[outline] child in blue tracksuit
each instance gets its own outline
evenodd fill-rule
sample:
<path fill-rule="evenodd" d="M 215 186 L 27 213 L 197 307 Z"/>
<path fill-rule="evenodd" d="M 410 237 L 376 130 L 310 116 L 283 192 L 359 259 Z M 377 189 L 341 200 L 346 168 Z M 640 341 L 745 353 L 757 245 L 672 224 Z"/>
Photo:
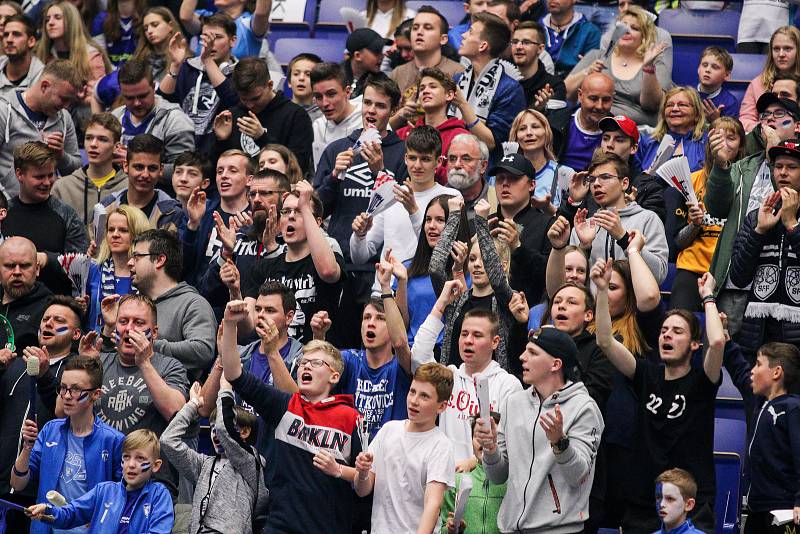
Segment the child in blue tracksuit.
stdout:
<path fill-rule="evenodd" d="M 656 509 L 661 520 L 661 528 L 652 534 L 704 534 L 704 532 L 696 528 L 688 517 L 689 513 L 694 509 L 697 491 L 697 483 L 690 472 L 678 468 L 674 468 L 661 473 L 656 480 Z"/>
<path fill-rule="evenodd" d="M 122 455 L 123 480 L 119 482 L 103 482 L 95 486 L 81 497 L 62 507 L 55 507 L 49 504 L 37 504 L 27 508 L 27 513 L 32 519 L 49 522 L 54 528 L 67 529 L 89 524 L 88 534 L 170 534 L 174 521 L 172 499 L 165 485 L 149 480 L 161 467 L 159 438 L 151 430 L 141 429 L 130 433 L 123 442 Z"/>
<path fill-rule="evenodd" d="M 37 427 L 34 421 L 26 419 L 23 429 L 23 447 L 12 469 L 11 484 L 15 491 L 22 491 L 31 480 L 38 481 L 37 502 L 45 502 L 48 491 L 55 490 L 64 496 L 68 502 L 79 498 L 98 483 L 122 479 L 121 457 L 124 435 L 100 420 L 93 412 L 94 402 L 100 397 L 103 372 L 99 359 L 86 356 L 78 356 L 68 360 L 64 368 L 59 387 L 58 408 L 62 409 L 67 418 L 50 420 L 37 435 Z M 48 534 L 52 532 L 51 526 L 38 522 L 33 522 L 30 532 L 34 534 Z"/>

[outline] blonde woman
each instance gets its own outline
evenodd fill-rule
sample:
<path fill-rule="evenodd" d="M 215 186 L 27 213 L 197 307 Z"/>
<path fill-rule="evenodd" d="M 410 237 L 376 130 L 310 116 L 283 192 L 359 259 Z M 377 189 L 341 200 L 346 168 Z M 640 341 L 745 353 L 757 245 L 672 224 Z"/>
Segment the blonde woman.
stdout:
<path fill-rule="evenodd" d="M 777 73 L 788 73 L 800 76 L 800 63 L 797 52 L 800 48 L 800 30 L 793 26 L 783 26 L 775 31 L 770 40 L 768 52 L 764 69 L 758 76 L 751 81 L 742 100 L 739 117 L 747 133 L 759 124 L 756 107 L 757 100 L 765 92 L 771 89 Z"/>
<path fill-rule="evenodd" d="M 705 129 L 705 117 L 701 101 L 695 89 L 688 87 L 675 87 L 666 93 L 659 115 L 659 120 L 655 130 L 652 135 L 642 134 L 636 156 L 641 169 L 647 170 L 654 159 L 660 144 L 665 135 L 669 134 L 676 142 L 675 155 L 685 155 L 689 161 L 690 168 L 693 172 L 702 168 L 704 164 L 707 139 L 707 133 Z"/>
<path fill-rule="evenodd" d="M 367 26 L 383 37 L 392 39 L 397 26 L 405 20 L 413 18 L 416 14 L 415 10 L 406 7 L 405 0 L 367 0 L 367 9 L 361 13 L 367 18 Z"/>
<path fill-rule="evenodd" d="M 619 39 L 607 57 L 607 47 L 594 50 L 586 54 L 565 80 L 568 100 L 576 100 L 578 89 L 588 73 L 604 71 L 614 80 L 615 92 L 612 113 L 616 115 L 625 115 L 640 125 L 655 126 L 658 118 L 657 112 L 661 104 L 664 90 L 671 87 L 672 48 L 667 42 L 658 42 L 655 24 L 647 12 L 637 6 L 630 6 L 620 15 L 620 20 L 628 26 L 629 31 Z"/>

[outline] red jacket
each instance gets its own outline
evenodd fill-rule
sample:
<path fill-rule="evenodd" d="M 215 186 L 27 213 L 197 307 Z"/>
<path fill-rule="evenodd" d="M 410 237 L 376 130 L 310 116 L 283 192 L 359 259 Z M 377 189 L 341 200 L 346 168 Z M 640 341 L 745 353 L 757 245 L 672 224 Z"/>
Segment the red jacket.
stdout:
<path fill-rule="evenodd" d="M 446 120 L 437 127 L 442 139 L 442 155 L 446 156 L 452 139 L 457 135 L 464 133 L 469 133 L 463 120 L 455 117 L 451 117 Z M 412 129 L 425 124 L 423 116 L 413 125 L 408 125 L 396 131 L 396 133 L 400 139 L 405 140 Z M 447 170 L 444 163 L 440 163 L 436 171 L 436 181 L 443 185 L 447 185 Z"/>

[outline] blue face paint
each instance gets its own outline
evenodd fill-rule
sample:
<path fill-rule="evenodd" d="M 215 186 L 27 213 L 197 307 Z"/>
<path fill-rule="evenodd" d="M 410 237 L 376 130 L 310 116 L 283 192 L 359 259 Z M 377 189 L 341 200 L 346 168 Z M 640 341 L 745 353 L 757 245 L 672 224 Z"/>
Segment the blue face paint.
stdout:
<path fill-rule="evenodd" d="M 54 329 L 54 334 L 57 335 L 61 335 L 65 334 L 69 332 L 71 328 L 68 326 L 62 326 Z M 38 331 L 38 336 L 41 337 L 42 333 L 41 327 Z"/>
<path fill-rule="evenodd" d="M 85 391 L 78 396 L 77 401 L 82 403 L 86 401 L 89 397 L 91 392 Z"/>
<path fill-rule="evenodd" d="M 663 485 L 661 482 L 657 482 L 655 488 L 656 511 L 658 514 L 661 509 L 661 502 L 663 498 Z"/>
<path fill-rule="evenodd" d="M 781 126 L 785 128 L 785 127 L 789 126 L 792 122 L 792 120 L 790 119 L 785 119 L 781 124 Z"/>
<path fill-rule="evenodd" d="M 142 334 L 150 341 L 152 340 L 152 331 L 149 327 L 143 331 L 139 332 Z M 123 338 L 122 334 L 119 330 L 115 330 L 114 335 L 114 342 L 117 343 Z M 128 341 L 131 339 L 127 335 Z"/>

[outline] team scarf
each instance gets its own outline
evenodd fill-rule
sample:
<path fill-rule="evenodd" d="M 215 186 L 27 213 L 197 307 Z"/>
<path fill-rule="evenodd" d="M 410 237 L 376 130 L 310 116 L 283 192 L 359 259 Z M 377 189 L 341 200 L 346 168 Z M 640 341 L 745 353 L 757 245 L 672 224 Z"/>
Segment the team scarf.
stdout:
<path fill-rule="evenodd" d="M 98 301 L 101 302 L 103 298 L 116 294 L 116 282 L 117 278 L 115 274 L 115 269 L 112 257 L 109 257 L 99 266 L 100 270 L 100 290 L 101 294 Z M 102 314 L 98 314 L 98 325 L 103 327 L 103 321 Z M 131 286 L 131 293 L 135 294 L 139 292 L 133 284 Z"/>
<path fill-rule="evenodd" d="M 519 71 L 511 64 L 503 60 L 493 59 L 483 69 L 473 86 L 472 81 L 475 74 L 471 62 L 467 65 L 464 73 L 457 83 L 458 87 L 466 97 L 469 104 L 475 112 L 478 118 L 484 120 L 488 118 L 489 112 L 501 79 L 504 73 L 516 80 L 521 78 Z M 461 116 L 456 114 L 454 109 L 452 115 Z M 468 93 L 471 86 L 472 90 Z"/>

